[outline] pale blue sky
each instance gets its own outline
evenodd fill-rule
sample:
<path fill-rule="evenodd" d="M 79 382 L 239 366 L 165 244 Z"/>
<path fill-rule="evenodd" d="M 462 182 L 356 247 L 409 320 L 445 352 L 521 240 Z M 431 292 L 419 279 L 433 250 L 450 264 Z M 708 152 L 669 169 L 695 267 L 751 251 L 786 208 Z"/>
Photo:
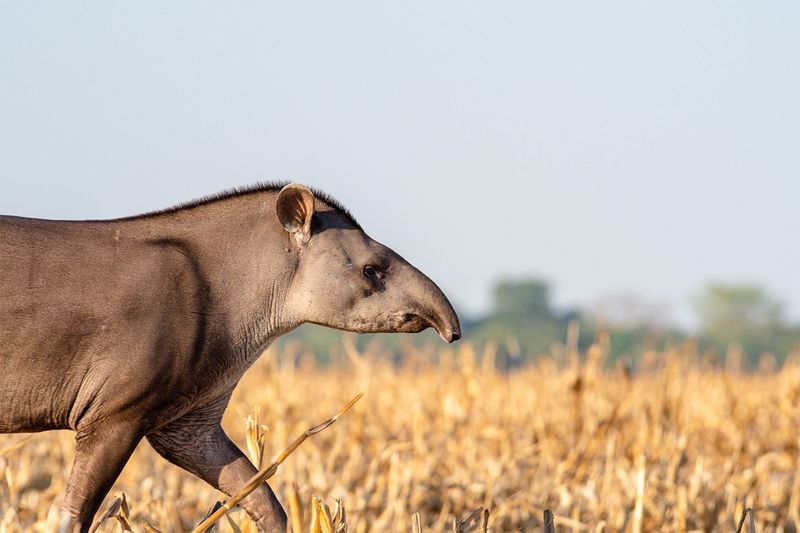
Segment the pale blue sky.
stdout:
<path fill-rule="evenodd" d="M 533 274 L 552 280 L 558 303 L 584 306 L 620 290 L 668 304 L 676 321 L 690 321 L 689 299 L 708 279 L 763 282 L 800 319 L 800 253 L 798 249 L 800 186 L 800 2 L 754 2 L 436 2 L 221 3 L 217 2 L 0 3 L 0 213 L 53 218 L 99 218 L 132 214 L 262 179 L 295 179 L 327 190 L 348 206 L 371 235 L 387 243 L 431 275 L 465 310 L 485 310 L 492 281 L 502 275 Z"/>

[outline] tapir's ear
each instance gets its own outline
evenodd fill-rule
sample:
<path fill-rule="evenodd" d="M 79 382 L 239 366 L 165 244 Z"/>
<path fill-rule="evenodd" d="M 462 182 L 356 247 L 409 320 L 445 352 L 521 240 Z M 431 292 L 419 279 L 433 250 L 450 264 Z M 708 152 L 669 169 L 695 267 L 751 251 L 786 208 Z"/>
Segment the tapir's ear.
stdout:
<path fill-rule="evenodd" d="M 300 243 L 307 244 L 311 237 L 311 224 L 314 211 L 314 196 L 310 189 L 300 184 L 289 184 L 284 187 L 278 195 L 276 206 L 277 215 L 282 225 L 288 232 L 293 233 Z"/>

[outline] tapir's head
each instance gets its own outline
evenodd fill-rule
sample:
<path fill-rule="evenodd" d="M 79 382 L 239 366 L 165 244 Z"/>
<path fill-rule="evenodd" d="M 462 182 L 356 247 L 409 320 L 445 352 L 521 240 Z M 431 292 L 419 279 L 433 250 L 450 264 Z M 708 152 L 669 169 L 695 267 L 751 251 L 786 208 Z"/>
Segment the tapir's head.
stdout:
<path fill-rule="evenodd" d="M 347 214 L 320 201 L 316 201 L 311 190 L 302 185 L 291 184 L 281 189 L 276 202 L 276 214 L 297 257 L 295 270 L 284 306 L 298 321 L 314 323 L 343 330 L 363 333 L 372 332 L 418 332 L 432 326 L 447 343 L 458 340 L 461 335 L 459 320 L 451 304 L 436 284 L 392 250 L 369 237 Z"/>

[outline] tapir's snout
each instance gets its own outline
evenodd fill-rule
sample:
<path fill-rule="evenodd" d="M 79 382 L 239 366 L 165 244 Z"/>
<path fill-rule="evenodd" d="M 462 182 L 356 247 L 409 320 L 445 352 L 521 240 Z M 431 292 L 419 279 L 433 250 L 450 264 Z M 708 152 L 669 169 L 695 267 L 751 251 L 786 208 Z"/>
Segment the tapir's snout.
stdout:
<path fill-rule="evenodd" d="M 453 311 L 452 320 L 446 324 L 448 325 L 442 326 L 434 325 L 433 327 L 444 341 L 448 343 L 453 343 L 461 338 L 461 331 L 458 319 Z"/>
<path fill-rule="evenodd" d="M 431 327 L 435 329 L 441 338 L 448 343 L 455 342 L 461 338 L 461 326 L 457 315 L 451 303 L 435 283 L 410 264 L 406 264 L 403 286 L 411 300 L 411 307 L 414 311 L 406 314 L 407 327 L 403 330 L 415 332 Z"/>
<path fill-rule="evenodd" d="M 443 301 L 443 305 L 441 310 L 439 316 L 431 321 L 431 325 L 445 342 L 450 343 L 457 341 L 461 338 L 461 330 L 459 320 L 449 301 L 442 295 Z"/>

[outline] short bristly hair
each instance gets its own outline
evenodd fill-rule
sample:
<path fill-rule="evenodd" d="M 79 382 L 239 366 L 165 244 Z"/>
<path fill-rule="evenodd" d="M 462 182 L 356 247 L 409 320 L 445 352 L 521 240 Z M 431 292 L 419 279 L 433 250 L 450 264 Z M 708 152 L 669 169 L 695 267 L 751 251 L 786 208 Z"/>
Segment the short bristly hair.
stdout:
<path fill-rule="evenodd" d="M 278 192 L 291 182 L 285 181 L 261 182 L 250 185 L 228 189 L 224 191 L 177 204 L 170 207 L 137 215 L 119 218 L 113 220 L 129 220 L 173 213 L 236 197 L 272 191 Z M 362 228 L 347 208 L 342 205 L 338 200 L 328 194 L 313 187 L 309 187 L 315 198 L 324 203 L 341 214 L 356 227 L 360 229 Z"/>

